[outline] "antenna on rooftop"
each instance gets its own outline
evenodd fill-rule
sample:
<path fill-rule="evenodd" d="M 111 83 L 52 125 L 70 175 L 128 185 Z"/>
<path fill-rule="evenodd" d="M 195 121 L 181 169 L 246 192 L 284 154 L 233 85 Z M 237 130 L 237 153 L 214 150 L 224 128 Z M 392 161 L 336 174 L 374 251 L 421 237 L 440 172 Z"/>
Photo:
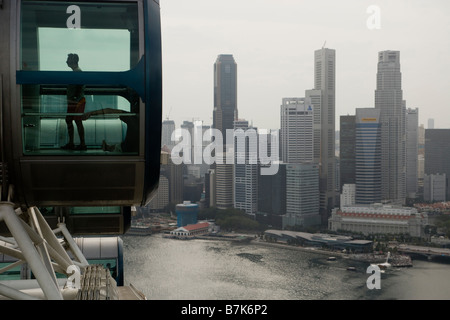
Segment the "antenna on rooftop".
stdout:
<path fill-rule="evenodd" d="M 167 114 L 166 118 L 168 121 L 170 119 L 170 115 L 172 110 L 172 106 L 171 105 L 168 115 Z"/>

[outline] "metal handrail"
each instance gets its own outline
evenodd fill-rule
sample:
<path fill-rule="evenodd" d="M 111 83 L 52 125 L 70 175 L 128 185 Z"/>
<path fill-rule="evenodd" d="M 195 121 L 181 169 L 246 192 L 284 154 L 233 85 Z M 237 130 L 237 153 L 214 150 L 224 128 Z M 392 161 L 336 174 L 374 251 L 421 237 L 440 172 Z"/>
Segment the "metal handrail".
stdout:
<path fill-rule="evenodd" d="M 0 74 L 0 157 L 1 173 L 0 177 L 2 182 L 1 184 L 0 195 L 0 200 L 2 199 L 6 199 L 8 191 L 7 183 L 6 178 L 7 180 L 7 171 L 5 159 L 4 142 L 4 131 L 3 133 L 4 128 L 3 121 L 4 123 L 3 116 L 3 74 Z"/>

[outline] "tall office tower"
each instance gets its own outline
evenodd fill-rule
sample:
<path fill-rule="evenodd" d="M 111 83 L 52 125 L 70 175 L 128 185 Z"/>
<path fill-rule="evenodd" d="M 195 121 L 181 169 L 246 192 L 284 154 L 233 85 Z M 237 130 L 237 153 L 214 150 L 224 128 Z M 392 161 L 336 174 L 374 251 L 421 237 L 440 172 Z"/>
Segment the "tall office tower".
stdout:
<path fill-rule="evenodd" d="M 418 130 L 418 193 L 423 195 L 423 187 L 425 168 L 425 129 L 423 124 L 420 124 Z"/>
<path fill-rule="evenodd" d="M 184 185 L 184 175 L 185 165 L 183 164 L 178 165 L 173 163 L 170 154 L 170 150 L 167 150 L 168 154 L 168 160 L 166 164 L 162 164 L 160 170 L 161 171 L 160 175 L 166 177 L 168 181 L 169 189 L 169 198 L 168 200 L 170 203 L 177 204 L 183 201 Z"/>
<path fill-rule="evenodd" d="M 428 129 L 434 129 L 434 120 L 435 119 L 432 118 L 428 119 Z"/>
<path fill-rule="evenodd" d="M 406 170 L 405 123 L 405 107 L 403 99 L 401 74 L 400 67 L 400 51 L 384 51 L 379 53 L 378 58 L 377 86 L 375 92 L 375 108 L 380 110 L 381 127 L 382 183 L 382 200 L 389 201 L 396 205 L 404 204 L 406 199 L 406 183 L 405 174 Z"/>
<path fill-rule="evenodd" d="M 183 130 L 185 130 L 190 133 L 189 134 L 191 138 L 190 145 L 191 145 L 190 148 L 191 155 L 190 160 L 190 164 L 193 164 L 194 162 L 194 123 L 190 121 L 183 121 L 183 122 L 180 127 Z"/>
<path fill-rule="evenodd" d="M 355 186 L 356 184 L 355 200 L 356 204 L 369 204 L 378 203 L 382 200 L 381 183 L 381 133 L 380 110 L 373 108 L 356 108 L 356 135 L 355 158 Z"/>
<path fill-rule="evenodd" d="M 319 168 L 317 164 L 313 163 L 303 163 L 299 164 L 286 164 L 286 214 L 283 218 L 283 228 L 287 226 L 293 226 L 298 225 L 307 227 L 308 226 L 317 225 L 321 223 L 321 217 L 319 213 L 319 181 L 318 177 L 319 173 Z"/>
<path fill-rule="evenodd" d="M 418 130 L 418 145 L 419 151 L 418 149 L 419 155 L 424 155 L 425 153 L 425 128 L 423 124 L 420 124 Z"/>
<path fill-rule="evenodd" d="M 314 89 L 305 91 L 306 98 L 310 98 L 315 116 L 314 121 L 314 135 L 319 134 L 314 143 L 314 149 L 315 161 L 319 162 L 320 192 L 320 210 L 322 217 L 322 223 L 326 224 L 331 211 L 335 205 L 335 168 L 335 80 L 336 58 L 334 49 L 323 48 L 315 51 L 314 72 Z"/>
<path fill-rule="evenodd" d="M 340 190 L 341 192 L 344 184 L 355 184 L 355 150 L 356 128 L 355 115 L 348 115 L 346 116 L 340 116 L 340 153 L 339 151 L 340 159 Z"/>
<path fill-rule="evenodd" d="M 235 132 L 234 151 L 234 208 L 244 210 L 246 214 L 252 215 L 256 215 L 258 206 L 258 172 L 259 174 L 257 156 L 258 135 L 256 128 L 249 126 L 248 120 L 235 120 L 234 125 Z"/>
<path fill-rule="evenodd" d="M 424 190 L 423 195 L 424 201 L 433 202 L 446 201 L 446 189 L 447 179 L 446 174 L 431 174 L 424 176 Z"/>
<path fill-rule="evenodd" d="M 232 208 L 234 204 L 234 182 L 233 184 L 234 176 L 234 164 L 227 164 L 224 160 L 223 164 L 216 163 L 215 166 L 216 186 L 215 191 L 216 199 L 216 207 L 219 209 L 225 209 Z M 224 159 L 228 156 L 223 155 Z"/>
<path fill-rule="evenodd" d="M 408 198 L 415 198 L 418 191 L 418 146 L 419 112 L 418 108 L 414 109 L 408 108 L 406 111 L 406 190 Z"/>
<path fill-rule="evenodd" d="M 286 213 L 286 163 L 279 163 L 279 168 L 277 173 L 273 175 L 259 175 L 258 180 L 258 211 L 265 214 L 272 215 L 276 215 L 280 216 Z"/>
<path fill-rule="evenodd" d="M 148 207 L 153 210 L 163 210 L 169 203 L 169 188 L 170 190 L 168 178 L 163 175 L 160 175 L 159 183 L 157 191 L 155 195 L 150 202 L 149 201 Z"/>
<path fill-rule="evenodd" d="M 236 120 L 238 116 L 237 101 L 237 65 L 232 55 L 228 54 L 220 54 L 218 57 L 214 65 L 214 100 L 213 123 L 213 128 L 219 129 L 225 137 L 226 129 L 234 129 L 234 120 Z"/>
<path fill-rule="evenodd" d="M 322 124 L 321 114 L 322 96 L 322 91 L 313 89 L 311 90 L 305 90 L 305 98 L 309 100 L 313 107 L 313 142 L 314 158 L 314 162 L 320 163 L 321 155 L 321 136 L 322 128 L 321 130 Z"/>
<path fill-rule="evenodd" d="M 282 161 L 286 163 L 314 162 L 313 117 L 313 110 L 309 98 L 283 98 L 281 108 L 281 137 Z"/>
<path fill-rule="evenodd" d="M 237 65 L 232 55 L 228 54 L 222 54 L 218 56 L 214 66 L 214 97 L 213 128 L 221 131 L 224 138 L 224 147 L 222 155 L 219 151 L 216 157 L 223 157 L 223 164 L 216 164 L 211 167 L 215 169 L 216 179 L 216 206 L 221 209 L 225 209 L 233 207 L 234 202 L 233 183 L 233 164 L 226 164 L 226 153 L 228 152 L 226 143 L 226 130 L 234 129 L 234 120 L 238 118 L 237 103 Z"/>
<path fill-rule="evenodd" d="M 438 174 L 445 174 L 447 180 L 446 199 L 450 199 L 450 190 L 449 186 L 448 181 L 450 174 L 450 129 L 425 129 L 425 175 Z"/>
<path fill-rule="evenodd" d="M 161 147 L 166 146 L 170 148 L 168 149 L 172 149 L 177 143 L 177 141 L 172 141 L 172 134 L 175 130 L 175 122 L 172 120 L 166 120 L 162 122 L 162 128 Z"/>
<path fill-rule="evenodd" d="M 210 126 L 204 125 L 202 120 L 196 120 L 192 122 L 188 121 L 184 121 L 180 128 L 187 130 L 190 136 L 190 140 L 191 164 L 187 165 L 188 173 L 192 174 L 195 176 L 204 177 L 205 174 L 210 167 L 204 160 L 203 156 L 203 152 L 206 146 L 210 144 L 211 140 L 211 136 L 204 135 L 210 128 Z"/>
<path fill-rule="evenodd" d="M 204 149 L 210 144 L 211 138 L 211 137 L 207 135 L 208 130 L 212 128 L 210 127 L 212 126 L 203 124 L 203 122 L 197 120 L 196 125 L 199 127 L 197 128 L 198 134 L 201 130 L 201 134 L 204 139 L 202 143 L 201 151 L 202 153 L 200 154 L 203 154 Z M 202 178 L 210 168 L 210 165 L 207 164 L 203 158 L 203 156 L 201 160 L 202 163 L 198 165 L 200 169 L 200 174 Z M 194 145 L 194 152 L 196 147 Z M 198 145 L 197 148 L 199 148 Z"/>
<path fill-rule="evenodd" d="M 205 174 L 205 180 L 204 184 L 205 194 L 205 200 L 206 204 L 204 204 L 208 207 L 216 207 L 216 194 L 215 190 L 216 184 L 216 177 L 215 170 L 213 169 L 209 169 Z"/>

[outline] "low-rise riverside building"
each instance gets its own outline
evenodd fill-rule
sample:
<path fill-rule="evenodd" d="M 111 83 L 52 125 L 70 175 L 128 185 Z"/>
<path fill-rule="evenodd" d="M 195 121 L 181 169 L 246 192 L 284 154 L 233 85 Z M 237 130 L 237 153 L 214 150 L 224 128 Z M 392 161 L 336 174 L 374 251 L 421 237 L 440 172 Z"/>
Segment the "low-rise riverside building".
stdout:
<path fill-rule="evenodd" d="M 208 233 L 212 231 L 212 225 L 208 222 L 200 222 L 202 223 L 193 224 L 180 227 L 170 232 L 170 236 L 180 238 L 190 238 L 194 237 L 198 235 L 203 235 Z"/>

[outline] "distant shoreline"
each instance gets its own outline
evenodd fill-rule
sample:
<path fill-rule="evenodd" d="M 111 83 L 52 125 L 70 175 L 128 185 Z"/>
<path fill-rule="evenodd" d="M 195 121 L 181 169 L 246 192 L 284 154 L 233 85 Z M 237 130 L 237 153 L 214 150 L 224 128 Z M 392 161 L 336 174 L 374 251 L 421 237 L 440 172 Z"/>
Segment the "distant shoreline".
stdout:
<path fill-rule="evenodd" d="M 349 254 L 337 251 L 329 251 L 312 247 L 307 247 L 291 246 L 286 244 L 280 243 L 274 243 L 258 240 L 260 241 L 252 241 L 251 244 L 258 244 L 262 245 L 288 249 L 320 254 L 325 255 L 332 257 L 338 256 L 344 259 L 361 262 L 376 263 L 385 262 L 387 255 L 385 254 L 361 253 Z M 389 262 L 395 267 L 413 267 L 412 260 L 408 255 L 392 254 Z"/>
<path fill-rule="evenodd" d="M 285 243 L 267 242 L 269 241 L 262 240 L 254 234 L 249 234 L 240 233 L 236 234 L 230 234 L 222 236 L 197 236 L 183 241 L 196 240 L 226 241 L 245 244 L 252 244 L 269 247 L 280 248 L 305 252 L 316 254 L 319 254 L 330 257 L 339 257 L 351 261 L 371 263 L 377 263 L 386 262 L 387 254 L 363 253 L 348 254 L 340 251 L 329 251 L 314 247 L 305 247 L 289 245 Z M 409 256 L 397 254 L 391 254 L 391 257 L 389 261 L 394 267 L 412 267 L 412 260 Z M 165 237 L 163 233 L 158 233 L 162 238 L 178 240 L 178 239 L 170 237 Z M 154 236 L 158 234 L 153 234 Z"/>

